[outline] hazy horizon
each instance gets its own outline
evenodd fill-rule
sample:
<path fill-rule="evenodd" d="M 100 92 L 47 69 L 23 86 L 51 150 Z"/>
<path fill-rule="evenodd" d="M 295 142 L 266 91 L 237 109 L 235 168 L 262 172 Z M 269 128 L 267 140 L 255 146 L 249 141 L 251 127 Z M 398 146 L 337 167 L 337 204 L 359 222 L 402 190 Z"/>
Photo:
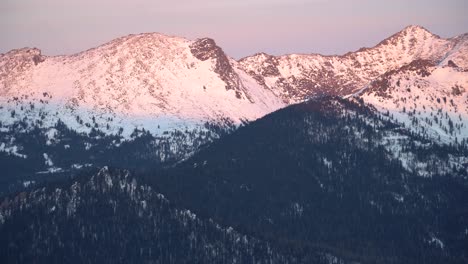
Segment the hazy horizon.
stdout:
<path fill-rule="evenodd" d="M 254 0 L 247 4 L 236 1 L 221 1 L 207 0 L 196 2 L 184 0 L 170 2 L 138 0 L 132 2 L 103 0 L 98 2 L 89 0 L 64 2 L 57 0 L 47 0 L 43 1 L 27 0 L 17 1 L 8 0 L 0 2 L 0 34 L 5 37 L 0 44 L 0 53 L 4 53 L 12 49 L 26 47 L 37 47 L 46 55 L 72 54 L 98 46 L 116 38 L 130 34 L 153 32 L 193 39 L 204 37 L 213 38 L 230 57 L 239 58 L 261 52 L 277 55 L 292 53 L 318 53 L 326 55 L 341 54 L 364 47 L 372 47 L 382 40 L 410 25 L 419 25 L 444 38 L 451 37 L 468 32 L 468 17 L 464 13 L 468 6 L 463 0 L 439 1 L 432 0 L 426 1 L 417 0 L 410 2 L 400 0 L 388 2 L 381 1 L 361 0 L 351 2 L 342 0 L 301 0 L 279 1 Z"/>

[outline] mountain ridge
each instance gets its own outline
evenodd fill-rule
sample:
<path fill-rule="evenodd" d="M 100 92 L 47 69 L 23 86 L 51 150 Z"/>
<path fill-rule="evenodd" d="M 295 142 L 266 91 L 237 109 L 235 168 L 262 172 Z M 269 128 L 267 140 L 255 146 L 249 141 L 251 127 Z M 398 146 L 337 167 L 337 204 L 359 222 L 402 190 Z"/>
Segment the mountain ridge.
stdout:
<path fill-rule="evenodd" d="M 454 39 L 443 39 L 419 26 L 409 26 L 396 33 L 370 48 L 362 48 L 354 52 L 349 52 L 343 55 L 324 56 L 319 54 L 295 54 L 275 56 L 262 53 L 240 59 L 240 63 L 244 66 L 245 71 L 252 75 L 267 88 L 271 90 L 286 102 L 299 102 L 315 94 L 326 93 L 344 96 L 353 93 L 362 88 L 373 79 L 389 70 L 400 67 L 417 59 L 424 59 L 439 60 L 455 46 Z M 464 60 L 455 56 L 451 59 L 461 67 L 466 67 Z M 462 40 L 458 44 L 463 47 L 468 46 L 468 41 Z"/>
<path fill-rule="evenodd" d="M 66 168 L 74 167 L 77 162 L 60 162 L 63 151 L 84 153 L 98 149 L 105 153 L 112 153 L 122 146 L 120 142 L 130 142 L 141 136 L 146 139 L 145 158 L 154 155 L 159 161 L 183 159 L 195 153 L 199 147 L 238 127 L 291 104 L 303 102 L 311 98 L 329 95 L 363 100 L 384 118 L 389 118 L 413 131 L 429 137 L 441 144 L 456 144 L 468 140 L 468 70 L 466 64 L 468 60 L 468 33 L 449 39 L 444 39 L 419 26 L 408 26 L 374 46 L 339 56 L 322 56 L 317 54 L 274 56 L 262 53 L 236 61 L 225 54 L 212 38 L 204 38 L 193 40 L 156 33 L 148 33 L 124 36 L 94 48 L 69 56 L 44 56 L 38 48 L 16 49 L 0 56 L 0 153 L 25 160 L 33 155 L 38 163 L 52 164 L 49 159 Z M 37 155 L 29 148 L 28 135 L 44 143 L 43 152 Z M 56 167 L 41 164 L 34 171 L 56 171 Z M 67 141 L 70 133 L 77 141 L 70 145 Z M 385 88 L 389 96 L 380 96 Z M 135 148 L 131 147 L 133 155 L 138 155 Z M 416 72 L 423 70 L 425 77 Z"/>
<path fill-rule="evenodd" d="M 238 124 L 241 119 L 252 120 L 283 106 L 270 92 L 260 88 L 249 76 L 240 71 L 234 60 L 228 58 L 213 41 L 212 48 L 219 48 L 220 52 L 214 57 L 202 61 L 192 54 L 190 46 L 199 42 L 179 38 L 173 38 L 158 34 L 144 34 L 120 38 L 90 50 L 70 56 L 43 57 L 38 49 L 26 49 L 16 50 L 0 57 L 0 70 L 3 74 L 0 80 L 0 95 L 4 98 L 10 96 L 21 97 L 21 95 L 35 97 L 27 92 L 39 92 L 35 99 L 45 93 L 64 101 L 64 108 L 73 110 L 82 104 L 86 108 L 112 114 L 112 110 L 118 113 L 156 116 L 161 115 L 173 116 L 177 119 L 199 119 L 203 122 L 208 121 L 217 121 L 221 118 L 228 118 Z M 218 71 L 219 57 L 222 57 L 222 66 L 227 72 Z M 219 88 L 230 87 L 224 91 Z M 156 132 L 151 126 L 149 130 Z M 223 102 L 223 107 L 218 103 Z M 55 101 L 52 97 L 49 101 Z"/>

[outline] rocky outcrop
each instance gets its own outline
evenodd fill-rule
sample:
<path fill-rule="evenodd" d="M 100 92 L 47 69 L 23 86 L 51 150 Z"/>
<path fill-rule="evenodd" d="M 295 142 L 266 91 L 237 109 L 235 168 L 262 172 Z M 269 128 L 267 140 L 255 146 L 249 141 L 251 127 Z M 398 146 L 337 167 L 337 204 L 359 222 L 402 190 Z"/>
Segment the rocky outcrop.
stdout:
<path fill-rule="evenodd" d="M 219 76 L 226 84 L 226 90 L 234 90 L 237 98 L 241 99 L 244 93 L 241 92 L 244 88 L 242 83 L 239 77 L 235 72 L 228 58 L 221 48 L 217 46 L 214 40 L 209 38 L 203 38 L 197 40 L 190 45 L 191 53 L 198 59 L 202 61 L 211 60 L 215 61 L 215 66 L 214 70 Z"/>

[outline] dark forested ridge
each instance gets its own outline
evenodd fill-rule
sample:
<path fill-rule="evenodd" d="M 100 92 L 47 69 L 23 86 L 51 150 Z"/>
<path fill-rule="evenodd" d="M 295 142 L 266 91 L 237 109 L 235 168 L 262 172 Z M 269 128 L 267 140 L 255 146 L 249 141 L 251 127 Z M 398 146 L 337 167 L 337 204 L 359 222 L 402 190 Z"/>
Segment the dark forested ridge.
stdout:
<path fill-rule="evenodd" d="M 360 103 L 333 98 L 320 98 L 275 112 L 223 138 L 174 169 L 150 176 L 169 197 L 187 207 L 224 224 L 231 225 L 245 232 L 270 241 L 279 247 L 292 251 L 303 263 L 308 263 L 316 250 L 325 250 L 344 259 L 367 263 L 466 263 L 468 254 L 468 210 L 468 192 L 466 163 L 457 167 L 451 163 L 451 157 L 467 157 L 466 146 L 440 146 L 433 144 L 422 136 L 416 135 L 378 115 Z M 425 169 L 430 171 L 431 175 L 421 176 L 418 172 Z M 399 160 L 394 156 L 405 156 L 407 160 Z"/>
<path fill-rule="evenodd" d="M 7 152 L 0 152 L 0 165 L 2 169 L 2 174 L 0 178 L 0 194 L 22 189 L 25 186 L 36 184 L 44 180 L 61 179 L 78 173 L 83 169 L 91 167 L 113 166 L 137 170 L 149 170 L 172 164 L 186 157 L 204 145 L 233 130 L 234 126 L 228 122 L 222 125 L 206 123 L 204 130 L 182 131 L 176 130 L 167 132 L 163 135 L 155 136 L 147 131 L 135 129 L 130 139 L 125 139 L 118 135 L 107 135 L 98 129 L 93 129 L 91 133 L 79 133 L 70 129 L 60 121 L 51 129 L 42 129 L 36 126 L 31 128 L 28 124 L 20 122 L 9 131 L 0 131 L 0 137 L 8 141 L 14 142 L 15 149 L 19 154 L 14 155 Z M 48 135 L 53 131 L 53 136 Z"/>
<path fill-rule="evenodd" d="M 104 169 L 98 173 L 88 172 L 84 176 L 2 198 L 0 205 L 1 258 L 13 263 L 35 259 L 39 262 L 94 262 L 200 263 L 466 263 L 468 259 L 468 187 L 466 158 L 468 154 L 466 144 L 439 146 L 422 135 L 413 133 L 392 121 L 390 117 L 378 114 L 358 101 L 324 97 L 282 109 L 224 136 L 188 159 L 168 168 L 156 168 L 150 172 L 111 170 Z"/>
<path fill-rule="evenodd" d="M 210 219 L 201 219 L 188 210 L 178 209 L 161 194 L 155 192 L 153 188 L 140 182 L 127 171 L 117 170 L 110 170 L 105 167 L 97 173 L 93 172 L 65 184 L 51 184 L 44 188 L 3 199 L 0 208 L 0 258 L 3 263 L 273 263 L 295 263 L 294 257 L 279 254 L 267 243 L 239 233 L 231 227 L 222 227 Z"/>

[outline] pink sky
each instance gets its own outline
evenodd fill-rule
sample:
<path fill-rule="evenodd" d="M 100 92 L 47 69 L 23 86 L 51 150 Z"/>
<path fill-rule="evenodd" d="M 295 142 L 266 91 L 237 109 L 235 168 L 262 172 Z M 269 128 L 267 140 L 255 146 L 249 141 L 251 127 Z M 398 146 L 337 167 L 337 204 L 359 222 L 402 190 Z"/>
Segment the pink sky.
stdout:
<path fill-rule="evenodd" d="M 96 46 L 123 35 L 145 32 L 155 32 L 186 37 L 192 39 L 199 37 L 212 37 L 231 56 L 238 58 L 262 51 L 273 54 L 300 53 L 340 54 L 366 46 L 373 46 L 383 39 L 410 24 L 420 25 L 443 37 L 449 37 L 468 32 L 468 0 L 395 0 L 391 1 L 379 0 L 267 0 L 202 0 L 198 1 L 180 0 L 167 1 L 157 0 L 134 0 L 130 1 L 116 0 L 41 0 L 1 0 L 0 5 L 0 33 L 2 37 L 0 44 L 0 52 L 27 46 L 40 48 L 45 55 L 71 54 Z"/>

